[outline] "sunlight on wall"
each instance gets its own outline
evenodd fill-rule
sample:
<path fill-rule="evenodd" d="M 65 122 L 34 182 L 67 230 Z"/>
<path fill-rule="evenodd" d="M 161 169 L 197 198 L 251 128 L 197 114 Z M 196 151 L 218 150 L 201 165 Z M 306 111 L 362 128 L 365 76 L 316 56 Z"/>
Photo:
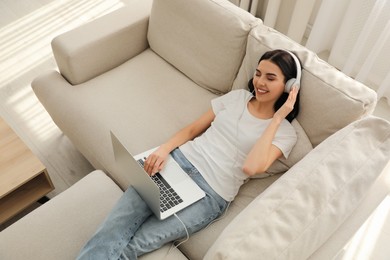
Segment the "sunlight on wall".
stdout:
<path fill-rule="evenodd" d="M 44 139 L 50 138 L 51 132 L 54 126 L 35 96 L 30 86 L 31 81 L 37 76 L 47 69 L 56 69 L 50 45 L 52 39 L 56 36 L 62 33 L 103 15 L 113 11 L 123 6 L 123 2 L 119 0 L 58 0 L 52 2 L 13 22 L 1 28 L 0 29 L 0 103 L 4 115 L 9 115 L 8 118 L 14 121 L 12 125 L 17 126 L 21 121 L 28 126 L 35 138 Z"/>
<path fill-rule="evenodd" d="M 8 83 L 18 77 L 24 70 L 29 69 L 36 64 L 41 62 L 51 56 L 50 41 L 57 35 L 88 21 L 119 8 L 123 5 L 120 1 L 111 1 L 99 0 L 100 1 L 87 0 L 79 1 L 77 0 L 71 1 L 55 1 L 12 23 L 0 29 L 0 73 L 1 77 L 0 86 Z"/>

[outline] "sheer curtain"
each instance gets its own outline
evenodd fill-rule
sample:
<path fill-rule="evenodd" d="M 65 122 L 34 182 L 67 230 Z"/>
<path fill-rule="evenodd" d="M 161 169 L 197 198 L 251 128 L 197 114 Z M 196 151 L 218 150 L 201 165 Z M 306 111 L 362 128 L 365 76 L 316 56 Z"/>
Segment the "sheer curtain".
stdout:
<path fill-rule="evenodd" d="M 229 0 L 229 1 L 247 11 L 254 15 L 256 15 L 257 11 L 257 7 L 258 7 L 259 0 Z"/>
<path fill-rule="evenodd" d="M 262 4 L 263 15 L 261 17 L 266 25 L 274 28 L 282 20 L 288 19 L 286 28 L 276 28 L 291 38 L 317 53 L 331 64 L 348 75 L 358 80 L 377 91 L 378 99 L 385 96 L 390 106 L 390 0 L 259 0 L 251 0 L 230 0 L 255 15 L 257 6 Z M 284 12 L 288 8 L 288 13 Z"/>
<path fill-rule="evenodd" d="M 306 47 L 316 52 L 329 51 L 329 55 L 328 62 L 341 70 L 348 75 L 355 78 L 376 90 L 378 94 L 378 98 L 385 97 L 390 105 L 390 1 L 384 0 L 323 0 L 310 35 L 307 42 Z"/>

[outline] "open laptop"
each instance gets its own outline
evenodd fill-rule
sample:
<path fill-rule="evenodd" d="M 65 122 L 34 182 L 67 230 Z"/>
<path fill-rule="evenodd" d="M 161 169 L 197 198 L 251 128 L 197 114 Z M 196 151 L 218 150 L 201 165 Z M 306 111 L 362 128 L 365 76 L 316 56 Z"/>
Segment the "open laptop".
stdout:
<path fill-rule="evenodd" d="M 204 191 L 188 176 L 174 159 L 169 155 L 164 169 L 152 177 L 147 174 L 142 165 L 145 158 L 157 148 L 149 150 L 134 157 L 119 140 L 113 132 L 110 132 L 117 168 L 123 174 L 131 174 L 130 183 L 156 216 L 162 220 L 172 215 L 199 200 L 205 196 Z"/>

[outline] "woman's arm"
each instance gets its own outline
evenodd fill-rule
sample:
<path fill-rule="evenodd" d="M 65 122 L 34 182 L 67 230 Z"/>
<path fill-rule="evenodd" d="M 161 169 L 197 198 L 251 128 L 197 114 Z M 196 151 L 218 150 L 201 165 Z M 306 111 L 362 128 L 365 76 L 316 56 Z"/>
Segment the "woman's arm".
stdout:
<path fill-rule="evenodd" d="M 153 175 L 159 171 L 164 167 L 166 159 L 170 152 L 181 145 L 193 139 L 203 133 L 211 124 L 215 117 L 215 115 L 212 109 L 210 109 L 204 114 L 199 118 L 192 123 L 185 127 L 179 131 L 174 135 L 165 143 L 160 146 L 156 151 L 149 155 L 145 162 L 145 171 L 152 175 Z"/>
<path fill-rule="evenodd" d="M 293 87 L 285 104 L 274 114 L 273 118 L 268 126 L 264 132 L 252 148 L 247 157 L 245 161 L 242 169 L 245 174 L 249 176 L 252 176 L 256 174 L 265 172 L 272 164 L 275 160 L 282 156 L 282 151 L 274 145 L 273 146 L 272 142 L 281 123 L 285 118 L 293 109 L 298 91 L 295 87 Z"/>
<path fill-rule="evenodd" d="M 279 127 L 280 123 L 278 120 L 272 119 L 272 120 L 266 129 L 261 136 L 257 141 L 247 156 L 242 169 L 245 174 L 249 176 L 252 176 L 256 174 L 265 172 L 275 160 L 279 158 L 282 154 L 281 150 L 272 144 L 274 137 Z"/>

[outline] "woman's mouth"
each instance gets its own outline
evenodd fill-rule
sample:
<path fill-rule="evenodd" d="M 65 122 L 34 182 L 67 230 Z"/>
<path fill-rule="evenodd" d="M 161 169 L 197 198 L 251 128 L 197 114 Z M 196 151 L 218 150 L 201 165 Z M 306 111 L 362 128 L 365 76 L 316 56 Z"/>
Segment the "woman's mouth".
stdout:
<path fill-rule="evenodd" d="M 261 94 L 265 94 L 269 92 L 267 89 L 257 88 L 256 89 L 257 93 Z"/>

